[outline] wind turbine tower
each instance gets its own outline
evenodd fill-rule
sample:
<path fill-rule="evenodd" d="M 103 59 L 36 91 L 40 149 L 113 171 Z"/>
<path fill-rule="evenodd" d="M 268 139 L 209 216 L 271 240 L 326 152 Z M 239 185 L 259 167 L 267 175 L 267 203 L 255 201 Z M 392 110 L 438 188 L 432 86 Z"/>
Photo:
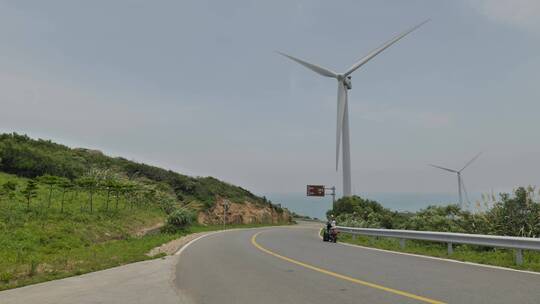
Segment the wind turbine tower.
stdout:
<path fill-rule="evenodd" d="M 348 101 L 347 91 L 352 88 L 351 77 L 352 73 L 380 53 L 410 33 L 429 21 L 429 19 L 398 35 L 372 51 L 353 65 L 345 72 L 340 74 L 315 64 L 310 63 L 298 58 L 279 52 L 278 53 L 325 77 L 336 78 L 338 87 L 337 90 L 337 116 L 336 139 L 336 171 L 338 170 L 340 147 L 341 142 L 343 146 L 342 152 L 343 184 L 343 196 L 352 196 L 351 185 L 351 170 L 350 151 Z"/>
<path fill-rule="evenodd" d="M 468 200 L 468 196 L 462 176 L 462 171 L 466 168 L 478 158 L 481 154 L 482 153 L 478 153 L 478 154 L 466 163 L 464 167 L 463 167 L 459 170 L 452 169 L 444 167 L 431 164 L 430 165 L 430 166 L 456 174 L 457 175 L 458 189 L 458 194 L 460 206 L 463 208 L 463 191 L 467 197 L 467 202 Z"/>

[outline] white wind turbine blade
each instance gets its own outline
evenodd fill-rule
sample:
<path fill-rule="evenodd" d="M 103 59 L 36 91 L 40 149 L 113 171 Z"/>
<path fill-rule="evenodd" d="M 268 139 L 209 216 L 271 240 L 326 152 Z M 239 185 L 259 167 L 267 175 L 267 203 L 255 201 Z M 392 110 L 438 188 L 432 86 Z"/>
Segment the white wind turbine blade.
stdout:
<path fill-rule="evenodd" d="M 319 74 L 323 76 L 334 78 L 338 75 L 334 72 L 318 65 L 312 64 L 303 60 L 294 57 L 284 53 L 277 51 L 277 53 L 290 59 L 302 65 Z"/>
<path fill-rule="evenodd" d="M 482 153 L 481 151 L 480 153 L 479 153 L 468 162 L 467 162 L 465 166 L 460 170 L 458 171 L 460 172 L 462 171 L 477 159 Z"/>
<path fill-rule="evenodd" d="M 379 47 L 373 50 L 367 55 L 357 62 L 347 70 L 344 74 L 346 77 L 352 73 L 360 67 L 366 63 L 380 53 L 398 41 L 424 24 L 430 21 L 430 19 L 428 19 L 406 31 L 393 38 L 385 43 Z"/>
<path fill-rule="evenodd" d="M 341 137 L 343 130 L 343 123 L 345 110 L 345 106 L 347 102 L 347 91 L 344 84 L 342 80 L 338 80 L 338 86 L 337 109 L 337 116 L 336 139 L 336 171 L 338 170 L 339 156 L 340 149 Z"/>
<path fill-rule="evenodd" d="M 447 171 L 454 173 L 458 173 L 458 171 L 451 169 L 435 165 L 431 164 L 428 165 L 430 166 L 441 169 Z"/>

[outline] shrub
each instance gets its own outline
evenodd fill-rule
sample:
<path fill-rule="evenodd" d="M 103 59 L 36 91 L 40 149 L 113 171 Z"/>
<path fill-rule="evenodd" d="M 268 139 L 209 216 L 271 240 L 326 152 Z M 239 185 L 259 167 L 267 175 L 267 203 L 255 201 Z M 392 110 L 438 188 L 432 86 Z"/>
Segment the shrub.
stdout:
<path fill-rule="evenodd" d="M 452 232 L 468 232 L 462 227 L 465 225 L 464 216 L 464 212 L 460 209 L 459 205 L 448 205 L 446 206 L 430 206 L 417 212 L 406 224 L 405 228 L 413 230 L 435 231 Z"/>
<path fill-rule="evenodd" d="M 174 199 L 166 197 L 160 199 L 159 204 L 160 209 L 164 211 L 165 213 L 169 215 L 176 211 L 176 207 L 177 203 Z"/>
<path fill-rule="evenodd" d="M 167 230 L 171 231 L 184 229 L 190 226 L 196 219 L 195 213 L 187 208 L 180 208 L 170 213 L 167 219 Z"/>
<path fill-rule="evenodd" d="M 8 272 L 4 272 L 0 273 L 0 281 L 5 282 L 3 283 L 8 283 L 12 278 L 13 277 L 12 273 Z"/>
<path fill-rule="evenodd" d="M 531 237 L 538 237 L 540 233 L 540 198 L 535 193 L 536 189 L 530 186 L 516 188 L 513 194 L 501 193 L 499 202 L 492 196 L 493 206 L 484 210 L 472 211 L 462 210 L 459 205 L 431 206 L 416 212 L 393 212 L 376 202 L 356 196 L 342 198 L 336 201 L 334 210 L 329 210 L 326 215 L 334 214 L 339 225 L 357 227 L 416 230 L 425 231 L 435 231 L 501 235 Z"/>
<path fill-rule="evenodd" d="M 337 222 L 343 225 L 350 225 L 354 227 L 385 228 L 390 229 L 397 228 L 395 224 L 402 222 L 401 215 L 396 212 L 393 212 L 385 208 L 377 202 L 372 200 L 364 199 L 358 196 L 353 196 L 351 197 L 344 197 L 336 201 L 334 210 L 327 213 L 328 217 L 331 214 L 335 215 Z"/>
<path fill-rule="evenodd" d="M 540 203 L 535 196 L 533 187 L 519 187 L 514 192 L 513 197 L 508 194 L 500 194 L 500 201 L 495 203 L 493 207 L 486 213 L 487 220 L 490 226 L 490 230 L 495 234 L 502 235 L 531 237 L 538 237 L 540 234 Z"/>

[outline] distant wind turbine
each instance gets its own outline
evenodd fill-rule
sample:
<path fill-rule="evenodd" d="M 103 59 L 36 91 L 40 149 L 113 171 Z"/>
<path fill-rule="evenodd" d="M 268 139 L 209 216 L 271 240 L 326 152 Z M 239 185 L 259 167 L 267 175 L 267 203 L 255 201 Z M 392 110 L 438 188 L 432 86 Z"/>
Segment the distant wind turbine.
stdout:
<path fill-rule="evenodd" d="M 466 163 L 464 167 L 459 170 L 456 170 L 435 165 L 431 164 L 429 164 L 430 166 L 450 172 L 455 173 L 457 174 L 458 184 L 458 194 L 460 206 L 463 208 L 463 195 L 462 193 L 464 192 L 468 202 L 469 200 L 468 195 L 465 186 L 464 181 L 463 183 L 462 171 L 466 168 L 478 158 L 482 153 L 483 152 L 480 152 L 474 157 Z"/>
<path fill-rule="evenodd" d="M 429 21 L 429 19 L 398 35 L 372 51 L 353 65 L 345 72 L 341 74 L 336 73 L 328 69 L 281 52 L 276 52 L 323 76 L 337 79 L 338 84 L 337 111 L 336 146 L 336 171 L 338 170 L 340 143 L 342 139 L 343 146 L 343 158 L 342 162 L 343 170 L 343 196 L 351 196 L 351 174 L 350 151 L 349 129 L 348 106 L 348 101 L 347 90 L 352 89 L 351 78 L 351 74 L 356 70 L 365 64 L 377 55 L 410 33 Z"/>

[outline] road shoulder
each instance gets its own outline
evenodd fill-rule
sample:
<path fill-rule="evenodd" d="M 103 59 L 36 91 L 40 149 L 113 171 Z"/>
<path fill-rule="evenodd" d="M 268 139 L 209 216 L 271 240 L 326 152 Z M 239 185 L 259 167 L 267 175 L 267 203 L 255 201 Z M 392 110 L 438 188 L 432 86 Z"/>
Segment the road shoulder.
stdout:
<path fill-rule="evenodd" d="M 51 281 L 0 292 L 0 303 L 6 304 L 25 303 L 57 304 L 86 303 L 115 303 L 119 304 L 150 303 L 177 304 L 179 300 L 171 281 L 177 256 L 168 256 L 158 259 L 144 261 L 64 279 Z"/>

